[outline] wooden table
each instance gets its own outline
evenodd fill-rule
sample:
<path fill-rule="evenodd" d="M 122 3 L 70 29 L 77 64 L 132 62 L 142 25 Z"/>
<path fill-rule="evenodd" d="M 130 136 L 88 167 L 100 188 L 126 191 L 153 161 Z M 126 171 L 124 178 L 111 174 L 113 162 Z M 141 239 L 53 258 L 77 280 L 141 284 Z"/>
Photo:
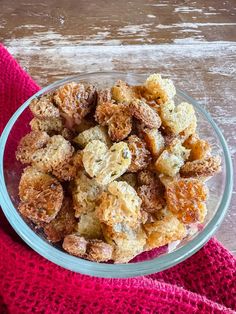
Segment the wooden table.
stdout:
<path fill-rule="evenodd" d="M 99 0 L 95 1 L 79 0 L 38 0 L 1 0 L 0 21 L 0 39 L 8 48 L 11 53 L 39 84 L 44 85 L 69 75 L 86 71 L 120 70 L 135 72 L 160 72 L 174 79 L 176 85 L 184 90 L 199 101 L 211 114 L 222 130 L 228 143 L 236 168 L 236 72 L 235 68 L 236 52 L 236 19 L 235 0 L 225 1 L 206 0 L 190 1 L 169 1 L 137 0 L 131 1 L 121 0 L 117 1 Z M 236 195 L 235 190 L 227 216 L 216 235 L 219 240 L 232 252 L 236 253 Z"/>

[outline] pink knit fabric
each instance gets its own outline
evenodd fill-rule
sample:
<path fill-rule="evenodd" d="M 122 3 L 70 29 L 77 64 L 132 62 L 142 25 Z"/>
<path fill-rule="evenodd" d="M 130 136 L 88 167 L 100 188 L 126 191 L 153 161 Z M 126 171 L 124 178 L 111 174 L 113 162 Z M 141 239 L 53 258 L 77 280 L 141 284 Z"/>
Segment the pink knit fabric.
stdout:
<path fill-rule="evenodd" d="M 214 239 L 210 240 L 199 252 L 180 264 L 163 272 L 144 277 L 128 279 L 101 279 L 87 276 L 68 271 L 48 261 L 36 253 L 21 240 L 12 229 L 1 212 L 0 217 L 0 313 L 51 313 L 55 314 L 64 313 L 154 313 L 236 313 L 236 259 Z M 33 81 L 20 67 L 3 46 L 0 46 L 0 131 L 2 131 L 8 119 L 22 103 L 40 88 Z"/>

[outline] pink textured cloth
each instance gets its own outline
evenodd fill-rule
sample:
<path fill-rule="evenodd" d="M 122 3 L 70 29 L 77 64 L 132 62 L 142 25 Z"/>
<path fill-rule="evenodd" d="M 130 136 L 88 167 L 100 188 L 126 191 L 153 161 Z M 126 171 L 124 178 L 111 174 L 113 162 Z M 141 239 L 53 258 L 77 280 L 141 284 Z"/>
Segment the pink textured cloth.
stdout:
<path fill-rule="evenodd" d="M 236 259 L 213 238 L 196 254 L 180 264 L 168 270 L 148 276 L 129 279 L 101 279 L 87 276 L 68 271 L 48 261 L 36 253 L 21 240 L 12 229 L 1 212 L 0 217 L 0 313 L 56 313 L 140 313 L 236 313 Z M 22 103 L 39 89 L 38 85 L 25 73 L 4 47 L 0 45 L 0 129 L 1 133 L 7 121 L 15 111 Z"/>

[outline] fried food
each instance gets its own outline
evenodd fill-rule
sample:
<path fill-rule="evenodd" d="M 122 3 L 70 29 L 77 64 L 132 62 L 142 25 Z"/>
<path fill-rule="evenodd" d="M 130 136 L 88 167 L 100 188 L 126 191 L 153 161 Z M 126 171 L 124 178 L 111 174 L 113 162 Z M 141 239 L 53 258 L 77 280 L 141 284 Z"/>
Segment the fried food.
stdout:
<path fill-rule="evenodd" d="M 154 158 L 157 158 L 161 153 L 164 149 L 165 145 L 165 141 L 163 136 L 162 135 L 158 130 L 159 129 L 150 129 L 146 128 L 143 131 L 143 135 L 145 143 L 146 142 L 148 150 L 149 150 Z"/>
<path fill-rule="evenodd" d="M 109 147 L 111 146 L 111 141 L 108 135 L 106 128 L 102 126 L 94 126 L 96 127 L 88 128 L 90 129 L 84 131 L 77 136 L 75 137 L 73 141 L 78 144 L 82 147 L 84 148 L 87 144 L 93 140 L 98 140 L 104 143 Z"/>
<path fill-rule="evenodd" d="M 36 131 L 31 131 L 31 132 L 25 135 L 20 141 L 17 148 L 16 155 L 16 159 L 20 161 L 21 163 L 26 164 L 30 164 L 32 161 L 32 157 L 33 153 L 42 148 L 46 146 L 50 138 L 46 132 Z"/>
<path fill-rule="evenodd" d="M 131 153 L 131 163 L 128 169 L 129 172 L 136 172 L 140 170 L 144 169 L 147 167 L 151 160 L 150 152 L 147 150 L 145 142 L 142 141 L 139 137 L 135 135 L 130 135 L 127 141 L 127 142 L 129 149 Z"/>
<path fill-rule="evenodd" d="M 100 239 L 102 238 L 102 234 L 101 225 L 99 219 L 98 219 L 96 211 L 91 211 L 93 212 L 88 212 L 84 213 L 79 216 L 79 221 L 77 224 L 76 230 L 79 235 L 84 237 L 87 239 Z"/>
<path fill-rule="evenodd" d="M 183 177 L 202 177 L 206 178 L 214 175 L 220 171 L 221 169 L 221 160 L 220 156 L 212 156 L 197 160 L 187 162 L 181 167 L 180 171 L 180 175 Z"/>
<path fill-rule="evenodd" d="M 24 171 L 21 177 L 19 185 L 19 195 L 21 201 L 19 205 L 19 210 L 22 215 L 36 222 L 44 222 L 48 223 L 54 219 L 61 208 L 63 199 L 63 190 L 61 185 L 58 180 L 49 175 L 42 172 L 32 167 L 27 167 Z"/>
<path fill-rule="evenodd" d="M 190 136 L 184 141 L 183 146 L 190 150 L 190 152 L 189 161 L 200 160 L 198 159 L 203 159 L 209 155 L 211 151 L 211 149 L 210 145 L 206 140 L 200 139 L 198 135 L 195 133 Z"/>
<path fill-rule="evenodd" d="M 146 127 L 150 128 L 154 128 L 158 129 L 161 125 L 161 120 L 157 112 L 146 103 L 145 102 L 140 100 L 135 100 L 137 101 L 133 101 L 130 105 L 131 110 L 134 117 L 142 122 Z"/>
<path fill-rule="evenodd" d="M 112 98 L 114 100 L 118 103 L 124 103 L 129 104 L 136 99 L 140 98 L 140 95 L 137 90 L 134 86 L 130 86 L 125 82 L 121 80 L 120 80 L 111 88 Z"/>
<path fill-rule="evenodd" d="M 176 214 L 179 219 L 183 222 L 187 224 L 195 222 L 203 222 L 207 212 L 205 202 L 207 198 L 208 194 L 208 190 L 202 181 L 195 179 L 179 179 L 171 181 L 166 187 L 166 195 L 167 209 Z"/>
<path fill-rule="evenodd" d="M 94 177 L 98 184 L 104 185 L 108 184 L 118 178 L 126 172 L 131 163 L 131 154 L 127 144 L 123 142 L 116 143 L 112 145 L 110 149 L 102 142 L 98 140 L 93 140 L 84 148 L 83 153 L 83 164 L 86 171 L 92 178 Z"/>

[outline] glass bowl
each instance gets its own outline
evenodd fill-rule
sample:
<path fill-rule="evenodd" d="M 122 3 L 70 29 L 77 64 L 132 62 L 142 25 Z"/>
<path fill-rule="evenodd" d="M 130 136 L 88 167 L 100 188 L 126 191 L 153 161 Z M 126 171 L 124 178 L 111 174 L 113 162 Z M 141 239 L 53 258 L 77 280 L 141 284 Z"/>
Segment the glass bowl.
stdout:
<path fill-rule="evenodd" d="M 2 134 L 0 142 L 0 202 L 5 215 L 12 226 L 22 239 L 32 248 L 41 255 L 54 263 L 72 271 L 93 276 L 113 278 L 121 278 L 132 277 L 149 274 L 161 271 L 177 264 L 189 257 L 200 249 L 210 238 L 219 226 L 223 219 L 230 201 L 232 190 L 233 175 L 232 164 L 227 144 L 220 130 L 214 122 L 209 114 L 193 99 L 178 89 L 175 99 L 177 104 L 183 101 L 191 103 L 195 108 L 198 118 L 198 131 L 200 136 L 208 140 L 212 146 L 213 150 L 213 154 L 219 154 L 222 158 L 222 171 L 207 182 L 210 191 L 210 195 L 207 202 L 208 212 L 204 224 L 191 229 L 187 237 L 181 241 L 172 244 L 140 255 L 127 264 L 96 263 L 75 257 L 68 254 L 61 249 L 59 245 L 54 245 L 48 242 L 40 231 L 34 230 L 34 226 L 25 220 L 18 212 L 17 207 L 19 202 L 18 193 L 18 185 L 23 167 L 15 158 L 15 151 L 20 138 L 30 130 L 29 123 L 31 116 L 28 107 L 33 98 L 52 91 L 62 85 L 73 81 L 78 82 L 89 82 L 95 84 L 99 87 L 109 87 L 119 79 L 126 81 L 130 84 L 142 84 L 147 76 L 142 74 L 130 74 L 115 72 L 103 72 L 99 73 L 88 73 L 70 77 L 52 84 L 44 88 L 29 99 L 18 109 L 9 121 Z"/>

